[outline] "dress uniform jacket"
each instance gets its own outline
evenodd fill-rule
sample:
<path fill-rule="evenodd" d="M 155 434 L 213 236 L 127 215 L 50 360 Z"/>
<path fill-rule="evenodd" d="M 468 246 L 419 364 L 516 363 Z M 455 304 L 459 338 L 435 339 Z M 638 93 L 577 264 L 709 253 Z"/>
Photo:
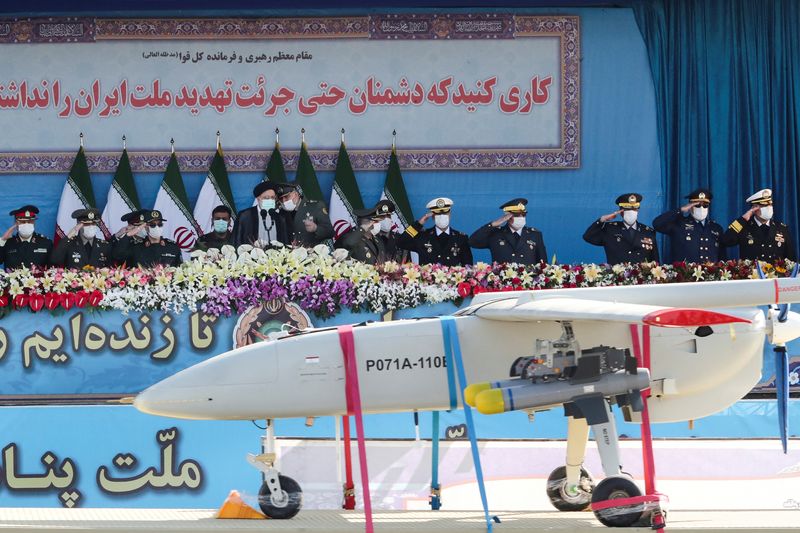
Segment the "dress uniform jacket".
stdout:
<path fill-rule="evenodd" d="M 542 261 L 547 262 L 547 254 L 542 234 L 539 230 L 529 227 L 523 227 L 518 235 L 506 224 L 500 227 L 494 227 L 490 224 L 486 224 L 474 232 L 469 239 L 469 245 L 474 248 L 490 248 L 493 262 L 513 262 L 523 264 L 534 264 Z"/>
<path fill-rule="evenodd" d="M 636 263 L 644 262 L 659 261 L 655 232 L 651 227 L 637 222 L 636 228 L 629 228 L 622 222 L 602 222 L 597 220 L 585 231 L 583 238 L 588 243 L 604 247 L 608 264 L 615 264 L 627 262 Z"/>
<path fill-rule="evenodd" d="M 753 215 L 750 222 L 741 217 L 731 223 L 731 224 L 723 236 L 722 243 L 727 246 L 739 245 L 740 258 L 753 260 L 757 259 L 770 262 L 776 259 L 789 259 L 796 262 L 796 253 L 793 238 L 789 229 L 786 224 L 773 220 L 759 226 Z"/>
<path fill-rule="evenodd" d="M 404 233 L 398 236 L 397 243 L 399 247 L 411 251 L 417 252 L 419 256 L 419 264 L 439 263 L 448 266 L 467 265 L 472 264 L 473 259 L 467 236 L 459 231 L 449 228 L 449 233 L 443 233 L 437 236 L 435 227 L 425 230 L 419 222 L 414 222 Z"/>
<path fill-rule="evenodd" d="M 51 264 L 62 266 L 66 268 L 75 268 L 79 269 L 88 266 L 100 268 L 109 266 L 112 260 L 112 244 L 106 240 L 96 237 L 89 242 L 85 244 L 79 236 L 71 238 L 62 238 L 52 251 Z"/>
<path fill-rule="evenodd" d="M 381 262 L 384 255 L 384 251 L 383 244 L 369 232 L 365 231 L 359 226 L 348 231 L 339 238 L 335 243 L 335 247 L 345 249 L 349 252 L 349 257 L 368 264 L 375 264 Z"/>
<path fill-rule="evenodd" d="M 383 232 L 379 233 L 375 238 L 379 241 L 383 248 L 383 252 L 378 262 L 381 263 L 388 261 L 394 261 L 402 264 L 409 253 L 398 247 L 397 241 L 400 234 L 391 230 L 389 233 Z"/>
<path fill-rule="evenodd" d="M 15 269 L 25 266 L 29 268 L 33 265 L 44 267 L 48 265 L 53 246 L 52 240 L 38 233 L 33 233 L 28 241 L 23 241 L 18 234 L 8 239 L 4 246 L 0 247 L 0 256 L 7 270 Z"/>
<path fill-rule="evenodd" d="M 149 267 L 157 265 L 172 266 L 179 266 L 182 262 L 181 249 L 176 243 L 170 240 L 162 238 L 160 242 L 154 244 L 148 239 L 134 244 L 131 237 L 125 236 L 119 240 L 119 250 L 129 259 L 128 265 L 137 264 L 144 267 Z"/>
<path fill-rule="evenodd" d="M 232 244 L 237 247 L 242 244 L 252 244 L 259 239 L 259 227 L 265 222 L 261 217 L 260 210 L 256 205 L 238 212 L 233 231 L 232 240 Z M 284 244 L 290 244 L 289 236 L 286 224 L 286 220 L 284 216 L 280 214 L 276 214 L 273 216 L 267 215 L 267 225 L 272 224 L 271 234 L 275 236 L 274 239 Z"/>
<path fill-rule="evenodd" d="M 691 216 L 685 217 L 679 209 L 661 214 L 652 222 L 656 231 L 670 236 L 673 261 L 684 261 L 696 263 L 715 262 L 726 259 L 725 247 L 721 243 L 723 232 L 722 227 L 714 221 L 707 218 L 704 222 L 699 222 Z"/>
<path fill-rule="evenodd" d="M 195 249 L 202 250 L 207 250 L 211 248 L 221 249 L 225 245 L 233 245 L 233 233 L 229 231 L 221 236 L 212 231 L 201 236 L 196 242 Z"/>
<path fill-rule="evenodd" d="M 300 202 L 295 210 L 291 211 L 282 211 L 286 217 L 290 244 L 307 247 L 313 247 L 325 241 L 333 238 L 334 232 L 327 209 L 322 201 L 309 200 L 304 197 Z M 318 225 L 316 231 L 312 233 L 306 232 L 304 221 L 310 218 Z"/>

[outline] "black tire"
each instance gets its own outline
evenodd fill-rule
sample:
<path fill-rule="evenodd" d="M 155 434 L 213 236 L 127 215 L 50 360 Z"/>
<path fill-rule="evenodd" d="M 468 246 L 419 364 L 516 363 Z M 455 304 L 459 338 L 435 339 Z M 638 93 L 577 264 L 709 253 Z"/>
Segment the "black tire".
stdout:
<path fill-rule="evenodd" d="M 624 476 L 612 476 L 604 479 L 597 484 L 592 493 L 592 503 L 615 499 L 636 497 L 642 495 L 641 490 L 632 480 Z M 634 504 L 636 505 L 623 506 L 594 511 L 596 518 L 604 525 L 610 527 L 628 527 L 638 522 L 643 513 L 643 504 Z"/>
<path fill-rule="evenodd" d="M 573 496 L 566 492 L 566 466 L 560 466 L 553 470 L 548 478 L 546 489 L 547 495 L 551 503 L 557 510 L 567 512 L 582 511 L 588 508 L 591 503 L 594 484 L 592 477 L 586 469 L 581 466 L 580 481 L 580 486 L 578 494 Z M 589 488 L 588 492 L 586 489 L 587 485 Z"/>
<path fill-rule="evenodd" d="M 270 518 L 275 519 L 288 519 L 293 517 L 298 513 L 302 506 L 302 491 L 298 483 L 293 479 L 279 474 L 278 478 L 283 494 L 283 500 L 276 502 L 272 497 L 266 482 L 263 483 L 259 491 L 259 505 L 263 513 Z"/>

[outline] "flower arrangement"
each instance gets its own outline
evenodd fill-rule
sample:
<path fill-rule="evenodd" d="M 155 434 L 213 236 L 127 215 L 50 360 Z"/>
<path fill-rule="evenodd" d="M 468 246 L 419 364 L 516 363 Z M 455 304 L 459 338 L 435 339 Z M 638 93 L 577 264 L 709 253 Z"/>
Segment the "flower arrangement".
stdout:
<path fill-rule="evenodd" d="M 704 264 L 678 263 L 667 265 L 652 263 L 608 265 L 586 264 L 573 265 L 482 263 L 466 266 L 419 265 L 390 262 L 374 266 L 347 259 L 340 249 L 331 253 L 325 244 L 311 249 L 276 246 L 265 250 L 242 244 L 237 250 L 232 247 L 193 252 L 191 260 L 178 267 L 132 268 L 125 267 L 76 270 L 57 268 L 41 270 L 21 269 L 0 273 L 0 308 L 39 311 L 89 307 L 124 311 L 200 309 L 215 316 L 239 314 L 257 303 L 276 298 L 285 298 L 298 303 L 300 307 L 321 317 L 331 316 L 344 309 L 378 312 L 444 302 L 460 303 L 462 299 L 484 292 L 747 279 L 759 277 L 756 265 L 748 260 Z M 768 277 L 787 276 L 794 266 L 792 261 L 778 261 L 773 265 L 761 263 L 762 273 Z"/>

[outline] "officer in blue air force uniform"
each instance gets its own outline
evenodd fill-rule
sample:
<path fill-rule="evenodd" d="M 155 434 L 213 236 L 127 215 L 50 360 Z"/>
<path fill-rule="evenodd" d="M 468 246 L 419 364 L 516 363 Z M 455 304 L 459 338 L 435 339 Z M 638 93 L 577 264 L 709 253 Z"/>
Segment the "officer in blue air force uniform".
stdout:
<path fill-rule="evenodd" d="M 602 216 L 590 225 L 583 235 L 584 240 L 591 244 L 604 247 L 608 264 L 650 262 L 659 260 L 655 231 L 650 227 L 638 222 L 638 213 L 642 199 L 642 195 L 635 193 L 628 193 L 620 196 L 615 200 L 620 209 L 609 214 Z M 623 221 L 611 221 L 619 215 L 623 215 Z"/>
<path fill-rule="evenodd" d="M 721 243 L 723 230 L 720 225 L 708 217 L 712 194 L 708 189 L 700 188 L 687 195 L 690 202 L 678 209 L 669 211 L 660 215 L 652 222 L 656 231 L 670 236 L 672 244 L 673 261 L 684 261 L 697 263 L 716 262 L 726 259 L 725 248 Z"/>
<path fill-rule="evenodd" d="M 447 266 L 472 265 L 472 255 L 466 235 L 450 227 L 450 215 L 453 202 L 450 198 L 437 198 L 430 201 L 426 206 L 429 211 L 418 220 L 408 227 L 405 232 L 398 237 L 397 244 L 400 248 L 418 253 L 420 265 L 438 263 Z M 422 228 L 430 217 L 434 217 L 434 227 L 426 230 Z"/>
<path fill-rule="evenodd" d="M 534 264 L 540 262 L 547 262 L 547 254 L 542 234 L 538 229 L 526 226 L 527 199 L 517 198 L 499 206 L 504 211 L 504 215 L 488 224 L 484 224 L 469 237 L 469 245 L 474 248 L 490 248 L 493 262 L 511 262 L 523 264 Z"/>

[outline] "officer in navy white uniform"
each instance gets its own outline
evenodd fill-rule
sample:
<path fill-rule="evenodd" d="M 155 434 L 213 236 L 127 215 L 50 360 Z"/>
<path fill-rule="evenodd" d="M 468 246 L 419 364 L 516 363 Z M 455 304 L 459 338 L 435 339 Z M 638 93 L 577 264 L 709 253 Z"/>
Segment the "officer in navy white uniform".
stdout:
<path fill-rule="evenodd" d="M 793 237 L 787 225 L 773 218 L 773 197 L 771 189 L 762 189 L 747 198 L 746 202 L 752 205 L 750 209 L 730 224 L 722 239 L 723 244 L 727 246 L 739 245 L 740 259 L 760 260 L 768 262 L 772 262 L 778 259 L 788 259 L 796 262 L 796 255 Z"/>
<path fill-rule="evenodd" d="M 398 237 L 397 243 L 400 248 L 419 253 L 419 264 L 426 264 L 437 263 L 448 266 L 455 266 L 472 264 L 472 254 L 469 245 L 467 235 L 450 227 L 451 211 L 454 202 L 450 198 L 440 197 L 430 201 L 426 206 L 429 211 L 418 220 L 408 227 L 405 232 Z M 430 217 L 434 218 L 434 227 L 426 230 L 422 228 Z"/>

